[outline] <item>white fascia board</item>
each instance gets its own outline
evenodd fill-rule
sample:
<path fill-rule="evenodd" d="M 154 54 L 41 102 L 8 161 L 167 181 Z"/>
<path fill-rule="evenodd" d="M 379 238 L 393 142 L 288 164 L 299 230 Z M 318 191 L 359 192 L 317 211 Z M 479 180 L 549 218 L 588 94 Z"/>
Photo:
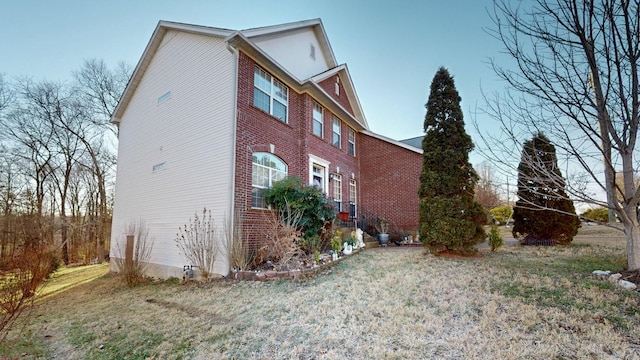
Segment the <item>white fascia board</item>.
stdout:
<path fill-rule="evenodd" d="M 118 124 L 142 77 L 142 76 L 150 62 L 153 54 L 158 47 L 161 39 L 166 32 L 166 28 L 161 25 L 160 21 L 155 28 L 153 33 L 126 86 L 111 117 L 111 122 L 117 124 Z"/>
<path fill-rule="evenodd" d="M 360 127 L 357 131 L 369 130 L 366 120 L 364 123 L 357 118 L 348 111 L 340 104 L 336 101 L 321 87 L 316 82 L 308 80 L 304 83 L 303 88 L 307 90 L 311 94 L 316 96 L 314 97 L 319 97 L 318 94 L 323 99 L 325 103 L 332 104 L 330 109 L 337 113 L 336 115 L 344 119 L 345 117 L 349 119 Z"/>
<path fill-rule="evenodd" d="M 354 85 L 348 69 L 348 65 L 344 64 L 345 69 L 344 72 L 347 78 L 349 86 L 344 88 L 347 92 L 348 97 L 350 97 L 352 101 L 356 104 L 356 108 L 354 110 L 364 123 L 365 128 L 369 129 L 368 123 L 365 116 L 364 111 L 362 107 Z"/>
<path fill-rule="evenodd" d="M 307 27 L 311 27 L 317 37 L 323 54 L 329 63 L 329 67 L 333 67 L 337 66 L 337 62 L 334 53 L 327 36 L 321 19 L 318 18 L 289 23 L 263 27 L 248 29 L 239 31 L 246 37 L 249 38 L 258 37 L 280 33 Z"/>
<path fill-rule="evenodd" d="M 327 35 L 321 19 L 318 19 L 318 25 L 314 27 L 314 31 L 315 31 L 320 43 L 321 47 L 326 58 L 330 59 L 330 67 L 334 67 L 337 66 L 337 61 L 335 55 L 331 46 Z"/>
<path fill-rule="evenodd" d="M 159 25 L 169 29 L 187 32 L 197 34 L 203 35 L 207 35 L 219 37 L 226 37 L 235 31 L 227 29 L 196 25 L 166 21 L 160 21 Z"/>
<path fill-rule="evenodd" d="M 311 79 L 303 81 L 300 80 L 261 49 L 257 46 L 241 31 L 237 31 L 229 35 L 225 40 L 231 47 L 242 50 L 250 56 L 254 57 L 260 63 L 267 64 L 266 69 L 273 73 L 282 81 L 287 85 L 299 91 L 306 91 L 315 97 L 322 97 L 326 103 L 330 103 L 334 108 L 338 110 L 340 116 L 349 119 L 360 126 L 359 131 L 363 130 L 368 130 L 368 126 L 363 116 L 364 123 L 350 113 L 321 88 L 316 82 Z"/>
<path fill-rule="evenodd" d="M 220 37 L 228 37 L 232 32 L 231 30 L 193 25 L 160 20 L 158 23 L 150 39 L 127 84 L 111 117 L 111 122 L 117 124 L 120 122 L 121 118 L 144 74 L 146 70 L 157 50 L 165 34 L 169 30 L 174 30 L 187 32 L 204 35 Z"/>
<path fill-rule="evenodd" d="M 389 143 L 408 150 L 416 153 L 423 154 L 423 150 L 409 145 L 401 142 L 370 131 L 366 130 L 367 131 L 362 131 L 361 133 L 375 138 Z"/>
<path fill-rule="evenodd" d="M 294 22 L 274 25 L 255 28 L 244 29 L 239 32 L 243 33 L 247 37 L 254 37 L 273 34 L 301 28 L 305 27 L 314 26 L 320 23 L 319 17 L 314 19 L 305 20 Z"/>
<path fill-rule="evenodd" d="M 337 74 L 346 68 L 345 64 L 341 64 L 341 65 L 334 67 L 323 72 L 315 75 L 308 79 L 306 80 L 310 80 L 316 82 L 320 82 L 329 78 Z"/>
<path fill-rule="evenodd" d="M 356 106 L 352 106 L 354 113 L 355 119 L 362 119 L 358 121 L 365 129 L 369 129 L 367 121 L 352 80 L 346 64 L 341 64 L 341 65 L 314 76 L 309 80 L 318 83 L 334 75 L 342 73 L 346 78 L 347 82 L 346 86 L 343 82 L 343 87 L 344 87 L 351 104 Z"/>
<path fill-rule="evenodd" d="M 242 31 L 236 31 L 225 38 L 225 42 L 233 48 L 242 50 L 249 55 L 260 62 L 268 65 L 267 69 L 276 74 L 280 81 L 283 81 L 287 86 L 299 88 L 302 84 L 300 80 L 260 48 L 253 43 Z"/>

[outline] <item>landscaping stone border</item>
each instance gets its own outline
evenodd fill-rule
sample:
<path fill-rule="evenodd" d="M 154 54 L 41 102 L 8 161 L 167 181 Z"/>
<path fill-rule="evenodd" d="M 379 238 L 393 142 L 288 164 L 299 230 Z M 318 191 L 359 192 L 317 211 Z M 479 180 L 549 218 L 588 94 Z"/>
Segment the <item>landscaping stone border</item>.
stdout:
<path fill-rule="evenodd" d="M 323 271 L 330 268 L 339 263 L 344 259 L 361 253 L 364 249 L 356 250 L 350 255 L 344 255 L 336 260 L 335 260 L 309 268 L 297 269 L 285 271 L 267 270 L 269 271 L 231 271 L 228 278 L 237 280 L 258 281 L 266 281 L 285 278 L 294 279 L 302 279 L 314 276 Z"/>

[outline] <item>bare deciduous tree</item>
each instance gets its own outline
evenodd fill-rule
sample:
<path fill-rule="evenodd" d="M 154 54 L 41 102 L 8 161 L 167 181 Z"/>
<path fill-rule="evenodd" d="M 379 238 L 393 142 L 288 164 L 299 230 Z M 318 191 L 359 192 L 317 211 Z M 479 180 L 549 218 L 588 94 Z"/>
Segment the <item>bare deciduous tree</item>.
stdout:
<path fill-rule="evenodd" d="M 21 241 L 12 229 L 20 216 L 29 215 L 40 224 L 47 219 L 50 241 L 54 239 L 62 251 L 62 256 L 66 264 L 70 260 L 69 246 L 74 240 L 79 247 L 75 250 L 82 253 L 82 258 L 75 261 L 87 262 L 96 257 L 103 259 L 110 233 L 110 203 L 111 179 L 114 174 L 116 131 L 109 119 L 127 82 L 130 70 L 126 65 L 121 64 L 113 70 L 109 69 L 102 60 L 88 60 L 69 82 L 35 81 L 29 78 L 18 78 L 9 83 L 0 74 L 0 166 L 2 170 L 0 178 L 0 198 L 2 209 L 0 215 L 0 253 L 3 257 L 11 254 Z M 84 249 L 90 240 L 94 245 L 90 252 Z"/>
<path fill-rule="evenodd" d="M 569 198 L 607 207 L 616 213 L 623 225 L 627 240 L 628 269 L 640 269 L 640 227 L 637 210 L 640 199 L 640 187 L 633 182 L 638 169 L 636 143 L 639 121 L 640 101 L 638 72 L 640 65 L 640 2 L 625 0 L 601 0 L 587 1 L 565 0 L 538 0 L 531 2 L 513 2 L 505 0 L 494 0 L 494 27 L 490 32 L 502 42 L 513 68 L 494 59 L 492 65 L 498 75 L 508 83 L 510 90 L 504 98 L 497 96 L 487 104 L 486 113 L 500 121 L 503 127 L 502 136 L 483 134 L 485 142 L 493 153 L 492 159 L 507 159 L 523 140 L 538 132 L 545 132 L 556 146 L 560 160 L 566 155 L 567 169 L 581 169 L 569 176 L 566 188 Z M 622 173 L 623 187 L 615 187 L 615 178 L 618 173 Z M 595 184 L 599 189 L 590 189 L 586 183 Z M 598 192 L 607 196 L 606 201 L 598 196 Z"/>
<path fill-rule="evenodd" d="M 96 125 L 103 128 L 108 129 L 116 133 L 116 128 L 109 122 L 114 111 L 120 99 L 121 94 L 126 86 L 132 72 L 131 67 L 125 63 L 121 62 L 115 69 L 109 69 L 104 60 L 98 59 L 89 59 L 84 62 L 80 70 L 74 72 L 75 81 L 79 86 L 79 92 L 83 102 L 87 108 L 91 110 L 91 118 Z"/>
<path fill-rule="evenodd" d="M 499 206 L 501 202 L 499 192 L 499 188 L 495 181 L 492 166 L 487 162 L 483 162 L 477 169 L 477 173 L 479 177 L 479 181 L 476 185 L 475 192 L 475 201 L 479 203 L 484 208 L 488 210 Z"/>

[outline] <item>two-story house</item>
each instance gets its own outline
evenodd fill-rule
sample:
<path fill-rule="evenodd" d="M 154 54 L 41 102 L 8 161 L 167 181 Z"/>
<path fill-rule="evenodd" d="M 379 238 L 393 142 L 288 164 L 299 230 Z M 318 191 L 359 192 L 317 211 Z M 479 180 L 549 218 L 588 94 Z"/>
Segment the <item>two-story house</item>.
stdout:
<path fill-rule="evenodd" d="M 267 208 L 262 191 L 287 175 L 294 175 L 318 187 L 337 203 L 338 209 L 357 219 L 361 208 L 388 219 L 399 228 L 412 231 L 418 228 L 418 186 L 422 157 L 422 150 L 371 132 L 346 65 L 337 63 L 321 21 L 316 19 L 240 31 L 161 21 L 155 30 L 111 119 L 119 128 L 119 143 L 111 247 L 111 257 L 120 257 L 127 224 L 144 221 L 155 248 L 148 275 L 164 278 L 181 275 L 185 259 L 179 254 L 174 241 L 177 231 L 205 207 L 212 213 L 217 229 L 221 232 L 237 217 L 243 218 L 247 243 L 258 245 L 261 240 L 261 220 Z M 225 275 L 229 270 L 225 255 L 221 253 L 216 272 Z"/>

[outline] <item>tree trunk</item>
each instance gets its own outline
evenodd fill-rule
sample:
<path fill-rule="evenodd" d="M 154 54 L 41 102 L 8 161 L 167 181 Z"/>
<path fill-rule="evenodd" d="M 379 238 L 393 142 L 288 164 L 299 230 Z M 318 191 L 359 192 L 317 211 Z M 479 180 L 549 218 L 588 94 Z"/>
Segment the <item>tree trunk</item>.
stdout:
<path fill-rule="evenodd" d="M 68 239 L 68 228 L 67 217 L 63 206 L 62 205 L 61 216 L 60 214 L 62 225 L 61 231 L 62 251 L 62 256 L 64 264 L 67 265 L 69 264 L 69 260 Z"/>
<path fill-rule="evenodd" d="M 625 233 L 626 235 L 627 244 L 626 251 L 627 249 L 628 270 L 636 270 L 640 269 L 640 225 L 637 220 L 636 221 L 626 222 L 624 224 Z"/>

